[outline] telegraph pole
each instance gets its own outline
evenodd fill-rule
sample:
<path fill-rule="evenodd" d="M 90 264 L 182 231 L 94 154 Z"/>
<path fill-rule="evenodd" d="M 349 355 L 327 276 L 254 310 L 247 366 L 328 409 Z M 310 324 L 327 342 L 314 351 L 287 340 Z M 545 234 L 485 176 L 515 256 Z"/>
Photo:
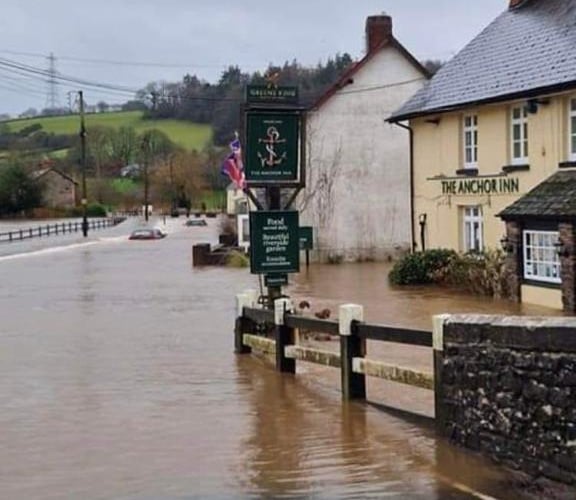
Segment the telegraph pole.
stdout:
<path fill-rule="evenodd" d="M 148 202 L 149 194 L 149 189 L 148 168 L 149 156 L 150 142 L 149 137 L 144 136 L 141 146 L 143 154 L 144 170 L 144 207 L 145 221 L 148 222 L 149 218 L 149 200 Z"/>
<path fill-rule="evenodd" d="M 82 228 L 83 236 L 87 237 L 88 232 L 87 209 L 87 196 L 86 173 L 86 134 L 84 110 L 83 90 L 78 92 L 79 98 L 80 123 L 81 158 L 82 193 L 82 199 L 81 201 L 83 213 Z"/>

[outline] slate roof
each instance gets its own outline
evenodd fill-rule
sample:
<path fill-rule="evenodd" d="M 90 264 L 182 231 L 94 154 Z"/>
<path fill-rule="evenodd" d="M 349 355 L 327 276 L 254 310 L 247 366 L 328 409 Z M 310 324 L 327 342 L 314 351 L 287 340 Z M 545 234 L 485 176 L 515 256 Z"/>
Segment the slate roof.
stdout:
<path fill-rule="evenodd" d="M 576 86 L 576 0 L 529 0 L 520 7 L 506 11 L 499 16 L 450 61 L 443 66 L 429 82 L 389 118 L 389 121 L 399 121 L 424 115 L 453 110 L 466 106 L 526 97 Z"/>
<path fill-rule="evenodd" d="M 512 220 L 529 218 L 550 219 L 571 219 L 576 217 L 576 170 L 558 171 L 497 215 L 504 220 Z"/>
<path fill-rule="evenodd" d="M 68 175 L 60 170 L 53 167 L 49 167 L 44 169 L 38 170 L 32 173 L 33 179 L 37 180 L 51 172 L 53 172 L 72 183 L 78 185 L 78 182 Z"/>

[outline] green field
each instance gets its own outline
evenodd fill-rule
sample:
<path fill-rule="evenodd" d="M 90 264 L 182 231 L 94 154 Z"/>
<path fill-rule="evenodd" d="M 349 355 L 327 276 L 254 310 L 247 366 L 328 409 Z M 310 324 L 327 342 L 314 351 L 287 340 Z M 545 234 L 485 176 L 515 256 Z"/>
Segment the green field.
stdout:
<path fill-rule="evenodd" d="M 154 128 L 161 130 L 168 135 L 172 141 L 188 150 L 200 150 L 212 140 L 212 128 L 208 125 L 203 125 L 177 120 L 144 120 L 142 111 L 131 111 L 129 112 L 101 113 L 86 115 L 86 127 L 101 126 L 114 128 L 127 127 L 133 127 L 137 133 Z M 17 131 L 34 124 L 41 124 L 44 131 L 59 134 L 74 134 L 78 132 L 79 126 L 79 115 L 67 115 L 69 116 L 45 117 L 15 120 L 6 122 L 11 131 Z"/>

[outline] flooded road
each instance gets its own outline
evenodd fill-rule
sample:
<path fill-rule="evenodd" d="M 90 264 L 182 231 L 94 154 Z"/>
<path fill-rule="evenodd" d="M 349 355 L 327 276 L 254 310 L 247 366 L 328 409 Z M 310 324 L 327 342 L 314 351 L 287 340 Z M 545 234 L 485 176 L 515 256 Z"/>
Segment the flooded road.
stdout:
<path fill-rule="evenodd" d="M 216 222 L 210 219 L 208 227 L 183 227 L 184 220 L 169 220 L 165 240 L 132 242 L 125 237 L 136 222 L 90 235 L 88 243 L 74 235 L 65 247 L 54 249 L 46 239 L 42 247 L 17 249 L 34 252 L 18 256 L 4 246 L 0 258 L 0 499 L 174 499 L 211 498 L 482 498 L 477 492 L 497 498 L 523 498 L 522 490 L 508 481 L 507 474 L 469 454 L 453 449 L 436 440 L 430 426 L 396 417 L 370 405 L 344 404 L 329 379 L 279 376 L 259 359 L 233 355 L 234 294 L 258 285 L 246 269 L 191 268 L 191 246 L 196 242 L 216 241 Z M 318 267 L 296 278 L 288 293 L 310 298 L 315 306 L 353 301 L 366 304 L 367 319 L 382 321 L 393 315 L 397 324 L 428 328 L 431 312 L 449 312 L 464 306 L 486 312 L 518 306 L 482 301 L 444 292 L 439 296 L 427 289 L 394 292 L 387 289 L 384 265 Z"/>

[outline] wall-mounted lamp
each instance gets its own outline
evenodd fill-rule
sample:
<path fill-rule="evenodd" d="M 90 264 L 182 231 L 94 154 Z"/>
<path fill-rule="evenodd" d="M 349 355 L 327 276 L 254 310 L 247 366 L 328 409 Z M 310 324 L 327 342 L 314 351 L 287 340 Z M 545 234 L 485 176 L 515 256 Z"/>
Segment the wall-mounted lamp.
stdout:
<path fill-rule="evenodd" d="M 536 114 L 538 111 L 538 106 L 541 105 L 547 105 L 551 102 L 547 99 L 539 99 L 533 98 L 535 99 L 530 99 L 526 102 L 526 106 L 525 106 L 528 113 L 532 114 Z"/>
<path fill-rule="evenodd" d="M 424 251 L 426 250 L 425 233 L 427 217 L 427 213 L 423 213 L 418 215 L 418 217 L 420 228 L 421 250 Z"/>
<path fill-rule="evenodd" d="M 568 248 L 566 246 L 563 240 L 559 238 L 557 242 L 554 245 L 556 249 L 558 256 L 563 257 L 567 257 L 569 254 Z"/>
<path fill-rule="evenodd" d="M 501 247 L 504 252 L 508 253 L 508 254 L 513 252 L 514 248 L 513 244 L 510 240 L 507 235 L 504 235 L 500 240 Z"/>

